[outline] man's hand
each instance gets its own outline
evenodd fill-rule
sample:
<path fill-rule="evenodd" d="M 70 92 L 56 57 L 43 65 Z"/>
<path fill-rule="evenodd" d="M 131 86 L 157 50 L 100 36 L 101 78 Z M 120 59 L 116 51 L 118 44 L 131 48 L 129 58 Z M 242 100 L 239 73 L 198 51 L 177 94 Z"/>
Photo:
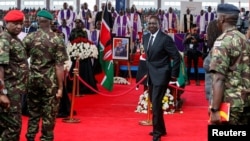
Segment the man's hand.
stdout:
<path fill-rule="evenodd" d="M 215 112 L 211 112 L 211 110 L 209 114 L 210 114 L 210 124 L 220 124 L 221 123 L 220 119 L 220 115 L 219 111 Z"/>
<path fill-rule="evenodd" d="M 62 89 L 58 89 L 56 96 L 56 98 L 59 98 L 57 99 L 62 98 L 63 89 L 62 91 Z"/>
<path fill-rule="evenodd" d="M 0 106 L 7 109 L 10 107 L 10 102 L 9 98 L 5 95 L 4 94 L 0 94 Z"/>

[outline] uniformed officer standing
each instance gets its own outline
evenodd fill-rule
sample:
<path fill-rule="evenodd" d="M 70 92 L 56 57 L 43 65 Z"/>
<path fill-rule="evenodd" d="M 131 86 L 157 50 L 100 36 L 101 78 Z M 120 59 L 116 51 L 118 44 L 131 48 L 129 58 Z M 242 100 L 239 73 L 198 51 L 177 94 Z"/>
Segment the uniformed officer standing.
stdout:
<path fill-rule="evenodd" d="M 210 112 L 210 119 L 212 124 L 221 124 L 220 118 L 220 114 L 219 109 L 222 102 L 226 102 L 230 103 L 230 110 L 229 121 L 224 124 L 237 125 L 244 125 L 249 124 L 250 114 L 250 94 L 246 95 L 245 91 L 250 90 L 250 47 L 249 43 L 247 43 L 245 35 L 238 31 L 236 27 L 236 23 L 240 12 L 238 8 L 233 5 L 229 4 L 219 4 L 217 8 L 218 18 L 218 28 L 222 30 L 223 33 L 216 40 L 213 47 L 211 54 L 210 72 L 212 73 L 212 98 Z"/>
<path fill-rule="evenodd" d="M 0 93 L 0 141 L 19 141 L 20 137 L 21 127 L 21 94 L 26 93 L 26 85 L 28 74 L 28 68 L 27 55 L 22 44 L 20 39 L 16 36 L 21 32 L 24 16 L 24 15 L 21 11 L 17 10 L 12 10 L 7 13 L 4 18 L 6 25 L 6 30 L 0 34 L 0 80 L 1 84 Z"/>
<path fill-rule="evenodd" d="M 60 99 L 62 96 L 63 89 L 64 69 L 63 67 L 64 63 L 68 58 L 65 45 L 61 37 L 51 30 L 51 21 L 53 18 L 52 14 L 45 10 L 42 10 L 37 13 L 39 27 L 38 31 L 32 33 L 26 36 L 23 41 L 26 50 L 30 58 L 30 73 L 28 83 L 28 88 L 27 102 L 28 108 L 30 115 L 28 122 L 28 127 L 26 137 L 28 141 L 34 141 L 36 135 L 39 130 L 39 125 L 40 117 L 42 120 L 41 135 L 40 140 L 45 141 L 50 141 L 54 140 L 54 130 L 56 117 L 58 110 Z"/>

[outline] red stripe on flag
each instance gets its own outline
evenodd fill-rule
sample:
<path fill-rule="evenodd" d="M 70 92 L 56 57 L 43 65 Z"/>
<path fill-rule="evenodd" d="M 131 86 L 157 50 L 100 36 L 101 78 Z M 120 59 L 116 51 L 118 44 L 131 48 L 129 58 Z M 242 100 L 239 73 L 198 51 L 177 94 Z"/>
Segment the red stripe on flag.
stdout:
<path fill-rule="evenodd" d="M 102 26 L 100 36 L 100 41 L 104 47 L 104 53 L 103 60 L 108 61 L 112 60 L 112 52 L 111 39 L 110 30 L 106 23 L 105 24 L 105 20 L 103 20 L 102 23 L 101 28 Z"/>

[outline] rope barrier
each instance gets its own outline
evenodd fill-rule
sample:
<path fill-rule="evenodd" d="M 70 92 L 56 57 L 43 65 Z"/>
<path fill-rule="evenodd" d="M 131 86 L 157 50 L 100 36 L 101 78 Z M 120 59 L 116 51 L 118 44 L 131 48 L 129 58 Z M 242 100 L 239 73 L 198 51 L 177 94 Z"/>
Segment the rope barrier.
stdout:
<path fill-rule="evenodd" d="M 132 87 L 126 91 L 125 91 L 122 93 L 114 95 L 107 94 L 100 92 L 96 90 L 92 87 L 86 82 L 78 75 L 77 74 L 78 79 L 86 86 L 90 89 L 98 94 L 103 95 L 101 96 L 114 97 L 121 96 L 126 94 L 130 92 L 135 89 L 136 86 L 140 84 L 140 83 L 146 79 L 146 75 L 137 83 L 136 83 L 135 87 Z"/>
<path fill-rule="evenodd" d="M 99 91 L 98 91 L 91 86 L 86 82 L 78 75 L 77 76 L 77 77 L 81 82 L 83 84 L 96 93 L 102 95 L 102 96 L 113 97 L 121 96 L 126 94 L 130 92 L 136 88 L 136 86 L 138 86 L 141 82 L 145 80 L 147 76 L 146 75 L 137 83 L 136 84 L 134 87 L 132 87 L 126 91 L 125 91 L 122 93 L 114 95 L 106 94 Z M 189 90 L 182 88 L 179 87 L 175 85 L 171 84 L 168 85 L 168 86 L 176 89 L 177 90 L 185 91 L 186 92 L 193 92 L 200 93 L 205 91 L 203 90 L 200 91 L 196 90 Z"/>

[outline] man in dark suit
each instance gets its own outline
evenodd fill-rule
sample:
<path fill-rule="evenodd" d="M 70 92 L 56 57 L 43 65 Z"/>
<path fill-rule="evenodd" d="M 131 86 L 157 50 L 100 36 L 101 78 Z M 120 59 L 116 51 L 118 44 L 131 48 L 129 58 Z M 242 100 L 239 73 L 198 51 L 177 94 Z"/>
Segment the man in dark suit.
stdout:
<path fill-rule="evenodd" d="M 37 30 L 37 28 L 33 27 L 31 24 L 29 17 L 26 17 L 24 21 L 24 26 L 22 30 L 22 32 L 29 33 L 33 32 Z"/>
<path fill-rule="evenodd" d="M 161 137 L 167 134 L 164 119 L 162 107 L 162 100 L 165 94 L 168 85 L 170 80 L 175 81 L 178 76 L 179 72 L 181 57 L 179 52 L 172 38 L 160 30 L 160 22 L 157 16 L 151 16 L 148 23 L 148 29 L 150 33 L 144 35 L 143 40 L 143 45 L 147 55 L 146 62 L 148 71 L 147 75 L 149 90 L 149 97 L 152 104 L 153 122 L 153 131 L 149 134 L 153 136 L 153 141 L 160 141 Z M 173 64 L 171 64 L 171 60 L 173 60 Z M 151 40 L 152 36 L 153 38 L 152 43 Z"/>

